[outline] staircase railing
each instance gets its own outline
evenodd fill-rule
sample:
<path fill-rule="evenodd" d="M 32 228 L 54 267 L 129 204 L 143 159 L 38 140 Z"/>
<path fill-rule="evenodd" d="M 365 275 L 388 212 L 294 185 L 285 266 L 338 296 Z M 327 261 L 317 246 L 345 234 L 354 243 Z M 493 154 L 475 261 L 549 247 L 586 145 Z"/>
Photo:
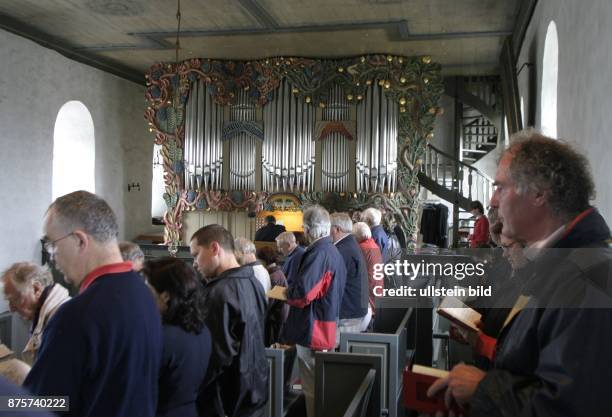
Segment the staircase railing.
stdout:
<path fill-rule="evenodd" d="M 477 161 L 495 148 L 498 142 L 499 127 L 501 120 L 500 82 L 498 76 L 477 76 L 473 77 L 463 77 L 459 85 L 459 98 L 462 102 L 463 111 L 462 120 L 461 160 L 471 164 Z"/>
<path fill-rule="evenodd" d="M 452 194 L 457 193 L 459 205 L 465 210 L 469 210 L 469 202 L 479 199 L 486 207 L 492 195 L 493 185 L 493 180 L 489 177 L 475 168 L 457 159 L 451 155 L 441 150 L 430 144 L 429 143 L 425 151 L 424 160 L 421 165 L 420 172 L 432 181 L 447 191 L 446 195 L 439 196 L 454 203 L 448 197 Z M 429 190 L 437 194 L 436 190 Z"/>
<path fill-rule="evenodd" d="M 499 100 L 500 100 L 499 83 L 500 81 L 498 76 L 476 76 L 474 77 L 464 77 L 462 81 L 464 90 L 467 92 L 472 94 L 477 97 L 487 106 L 492 109 L 497 109 Z"/>

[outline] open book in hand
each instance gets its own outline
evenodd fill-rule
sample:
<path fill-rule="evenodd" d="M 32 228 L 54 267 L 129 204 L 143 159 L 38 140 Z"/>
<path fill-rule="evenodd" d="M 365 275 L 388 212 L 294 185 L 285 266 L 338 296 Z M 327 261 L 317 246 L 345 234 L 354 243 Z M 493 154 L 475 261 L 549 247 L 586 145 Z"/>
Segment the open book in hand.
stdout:
<path fill-rule="evenodd" d="M 437 313 L 446 318 L 461 328 L 467 330 L 475 332 L 479 332 L 480 330 L 476 324 L 480 322 L 482 315 L 475 310 L 469 307 L 456 297 L 445 297 L 438 308 Z"/>
<path fill-rule="evenodd" d="M 268 298 L 271 298 L 279 300 L 286 301 L 287 299 L 286 295 L 287 289 L 287 287 L 279 286 L 274 286 L 273 288 L 269 290 L 266 294 Z"/>
<path fill-rule="evenodd" d="M 6 345 L 2 344 L 0 344 L 0 359 L 3 359 L 12 355 L 13 355 L 13 351 L 9 349 Z"/>
<path fill-rule="evenodd" d="M 448 376 L 449 372 L 447 371 L 420 365 L 414 365 L 411 367 L 407 366 L 404 370 L 404 379 L 403 383 L 404 389 L 404 404 L 406 408 L 420 412 L 433 414 L 439 411 L 445 412 L 448 411 L 444 401 L 444 394 L 445 390 L 442 390 L 433 397 L 427 397 L 427 391 L 432 384 L 438 379 Z M 454 402 L 451 408 L 455 411 L 459 411 L 458 405 Z"/>

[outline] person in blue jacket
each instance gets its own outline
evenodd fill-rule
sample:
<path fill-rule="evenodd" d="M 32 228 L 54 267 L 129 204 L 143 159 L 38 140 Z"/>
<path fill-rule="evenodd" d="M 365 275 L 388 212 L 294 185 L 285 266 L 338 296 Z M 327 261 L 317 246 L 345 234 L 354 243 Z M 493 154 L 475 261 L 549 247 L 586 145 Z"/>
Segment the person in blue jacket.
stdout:
<path fill-rule="evenodd" d="M 331 236 L 334 244 L 342 256 L 347 270 L 340 310 L 339 332 L 358 333 L 367 329 L 371 317 L 372 311 L 368 309 L 368 279 L 367 266 L 363 254 L 355 237 L 352 233 L 353 225 L 351 219 L 347 213 L 332 213 L 331 217 Z"/>
<path fill-rule="evenodd" d="M 300 376 L 305 397 L 308 417 L 314 417 L 314 352 L 318 351 L 334 349 L 336 345 L 336 334 L 343 288 L 346 277 L 346 268 L 342 257 L 334 245 L 330 236 L 330 215 L 324 208 L 315 205 L 306 209 L 303 214 L 303 223 L 304 231 L 311 243 L 305 250 L 295 276 L 286 291 L 287 302 L 290 306 L 289 314 L 283 330 L 283 340 L 287 343 L 296 344 Z"/>
<path fill-rule="evenodd" d="M 68 282 L 78 288 L 78 295 L 61 306 L 50 321 L 43 335 L 37 359 L 23 385 L 34 395 L 49 396 L 68 396 L 71 409 L 62 416 L 97 417 L 151 417 L 155 416 L 158 394 L 158 379 L 162 348 L 161 320 L 154 299 L 139 274 L 133 271 L 131 262 L 123 262 L 117 242 L 118 227 L 115 215 L 104 199 L 85 191 L 77 191 L 59 198 L 49 207 L 44 222 L 44 247 Z"/>
<path fill-rule="evenodd" d="M 382 254 L 385 261 L 387 260 L 386 251 L 389 240 L 389 238 L 383 227 L 381 223 L 382 219 L 382 215 L 381 211 L 375 208 L 371 207 L 363 211 L 362 216 L 362 221 L 367 223 L 371 230 L 372 237 L 380 249 Z"/>
<path fill-rule="evenodd" d="M 211 335 L 204 321 L 204 308 L 203 287 L 194 270 L 183 261 L 175 258 L 168 257 L 145 262 L 143 273 L 156 301 L 161 314 L 163 326 L 163 350 L 159 381 L 159 398 L 156 417 L 197 417 L 196 399 L 206 374 L 211 351 Z"/>

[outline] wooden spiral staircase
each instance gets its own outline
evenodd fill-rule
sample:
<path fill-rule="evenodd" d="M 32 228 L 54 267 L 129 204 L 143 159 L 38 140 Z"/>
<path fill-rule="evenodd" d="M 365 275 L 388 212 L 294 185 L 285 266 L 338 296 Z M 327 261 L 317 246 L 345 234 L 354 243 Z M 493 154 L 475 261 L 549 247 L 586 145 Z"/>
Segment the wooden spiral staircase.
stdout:
<path fill-rule="evenodd" d="M 437 196 L 454 204 L 453 235 L 453 246 L 457 246 L 458 232 L 461 221 L 468 220 L 471 201 L 480 200 L 486 208 L 492 195 L 493 179 L 472 165 L 497 148 L 501 135 L 503 118 L 500 79 L 496 76 L 480 76 L 478 77 L 457 77 L 446 80 L 446 93 L 455 99 L 455 150 L 454 155 L 443 151 L 430 144 L 427 148 L 418 175 L 420 184 Z"/>

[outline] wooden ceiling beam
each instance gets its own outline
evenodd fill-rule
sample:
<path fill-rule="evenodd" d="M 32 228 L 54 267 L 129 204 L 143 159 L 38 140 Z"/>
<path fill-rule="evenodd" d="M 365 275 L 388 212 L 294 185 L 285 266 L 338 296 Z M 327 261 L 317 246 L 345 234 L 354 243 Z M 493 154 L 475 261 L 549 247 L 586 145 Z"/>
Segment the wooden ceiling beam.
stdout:
<path fill-rule="evenodd" d="M 112 74 L 124 79 L 134 82 L 141 85 L 145 85 L 145 80 L 142 73 L 132 68 L 123 65 L 113 60 L 100 57 L 92 53 L 87 52 L 62 40 L 11 17 L 0 13 L 0 28 L 17 35 L 28 39 L 42 46 L 53 50 L 68 58 L 81 63 Z"/>

